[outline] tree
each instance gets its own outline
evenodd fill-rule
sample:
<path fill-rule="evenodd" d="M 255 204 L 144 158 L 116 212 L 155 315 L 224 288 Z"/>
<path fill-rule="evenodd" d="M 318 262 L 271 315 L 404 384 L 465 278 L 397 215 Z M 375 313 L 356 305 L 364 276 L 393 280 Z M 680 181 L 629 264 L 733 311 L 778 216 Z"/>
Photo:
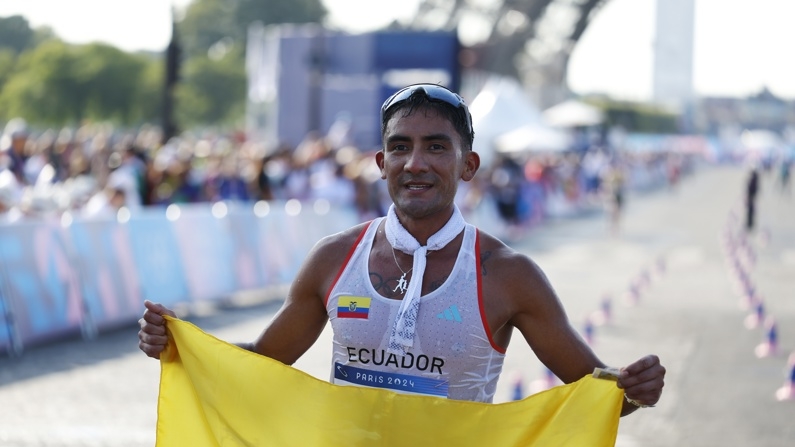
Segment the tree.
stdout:
<path fill-rule="evenodd" d="M 206 56 L 196 56 L 186 61 L 182 69 L 182 81 L 176 88 L 177 119 L 182 128 L 192 125 L 202 125 L 218 123 L 232 123 L 243 114 L 243 100 L 246 89 L 246 73 L 243 65 L 238 63 L 242 58 L 240 49 L 229 51 L 222 59 L 214 60 Z"/>
<path fill-rule="evenodd" d="M 244 47 L 248 28 L 251 23 L 258 21 L 265 25 L 285 23 L 320 23 L 326 15 L 327 11 L 320 0 L 194 0 L 187 8 L 185 16 L 180 23 L 180 36 L 188 57 L 204 54 L 215 44 L 226 38 L 231 39 L 234 44 Z"/>
<path fill-rule="evenodd" d="M 90 44 L 75 48 L 75 53 L 79 64 L 74 71 L 75 78 L 85 95 L 85 117 L 100 120 L 111 120 L 124 123 L 130 123 L 130 114 L 135 97 L 139 91 L 139 78 L 144 69 L 145 64 L 139 57 L 122 51 L 114 47 L 102 44 Z"/>
<path fill-rule="evenodd" d="M 244 51 L 248 26 L 255 21 L 260 21 L 265 25 L 283 23 L 314 23 L 322 21 L 327 12 L 320 0 L 194 0 L 187 8 L 185 16 L 177 25 L 185 61 L 182 68 L 182 77 L 176 91 L 176 113 L 180 125 L 225 123 L 230 124 L 243 118 L 245 105 L 246 81 Z"/>
<path fill-rule="evenodd" d="M 77 63 L 73 53 L 67 45 L 59 41 L 48 41 L 31 51 L 21 55 L 14 71 L 5 84 L 0 99 L 0 108 L 10 116 L 20 116 L 31 122 L 38 122 L 50 124 L 61 124 L 73 120 L 77 112 L 85 109 L 84 93 L 73 74 Z"/>
<path fill-rule="evenodd" d="M 19 15 L 4 18 L 0 17 L 0 47 L 4 47 L 12 50 L 18 54 L 32 46 L 35 34 L 34 30 L 30 28 L 28 21 L 23 17 Z"/>
<path fill-rule="evenodd" d="M 30 122 L 58 125 L 77 123 L 84 119 L 111 121 L 127 124 L 147 117 L 142 116 L 143 109 L 137 108 L 136 97 L 148 88 L 140 79 L 150 61 L 146 56 L 129 54 L 108 45 L 98 44 L 71 46 L 57 40 L 49 40 L 30 51 L 23 53 L 0 93 L 0 108 L 8 117 L 21 116 Z"/>

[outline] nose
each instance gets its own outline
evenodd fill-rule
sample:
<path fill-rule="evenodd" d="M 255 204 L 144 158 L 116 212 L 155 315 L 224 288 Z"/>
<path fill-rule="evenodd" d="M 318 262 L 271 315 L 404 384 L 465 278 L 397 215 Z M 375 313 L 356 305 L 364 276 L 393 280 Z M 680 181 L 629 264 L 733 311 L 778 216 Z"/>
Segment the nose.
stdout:
<path fill-rule="evenodd" d="M 423 151 L 416 149 L 411 150 L 407 159 L 404 166 L 404 170 L 411 173 L 417 173 L 426 172 L 428 169 L 428 165 Z"/>

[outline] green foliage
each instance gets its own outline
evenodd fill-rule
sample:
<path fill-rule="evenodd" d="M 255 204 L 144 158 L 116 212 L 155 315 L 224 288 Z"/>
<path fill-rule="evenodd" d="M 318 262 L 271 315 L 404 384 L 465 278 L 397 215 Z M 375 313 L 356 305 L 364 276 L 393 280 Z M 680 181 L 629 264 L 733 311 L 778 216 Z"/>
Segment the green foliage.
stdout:
<path fill-rule="evenodd" d="M 16 69 L 5 83 L 0 101 L 0 108 L 11 116 L 20 116 L 31 122 L 38 122 L 60 124 L 71 120 L 75 111 L 84 109 L 83 92 L 72 75 L 75 69 L 76 61 L 73 53 L 67 45 L 58 41 L 50 41 L 41 45 L 31 52 L 26 52 L 19 58 Z"/>
<path fill-rule="evenodd" d="M 57 38 L 49 27 L 31 29 L 26 19 L 20 16 L 0 18 L 0 122 L 19 116 L 36 125 L 75 125 L 85 120 L 106 121 L 130 125 L 161 121 L 165 78 L 164 55 L 131 54 L 103 44 L 69 45 Z M 320 22 L 327 14 L 321 0 L 192 0 L 183 18 L 177 25 L 182 58 L 179 81 L 175 90 L 175 114 L 182 129 L 195 125 L 221 124 L 239 124 L 244 115 L 246 86 L 244 51 L 248 25 L 257 20 L 264 24 Z"/>
<path fill-rule="evenodd" d="M 75 70 L 74 75 L 83 92 L 86 103 L 84 113 L 86 117 L 102 121 L 109 120 L 128 123 L 130 119 L 130 107 L 117 107 L 122 104 L 131 105 L 135 97 L 139 92 L 138 80 L 145 66 L 144 62 L 136 57 L 110 46 L 98 44 L 76 47 L 76 57 L 79 63 Z"/>
<path fill-rule="evenodd" d="M 99 44 L 71 46 L 57 40 L 50 40 L 21 55 L 14 70 L 9 76 L 0 95 L 0 106 L 7 118 L 21 116 L 30 122 L 57 125 L 76 123 L 86 119 L 127 123 L 144 116 L 133 116 L 133 104 L 137 95 L 146 90 L 140 81 L 141 75 L 151 61 L 142 56 L 129 54 L 110 46 Z"/>
<path fill-rule="evenodd" d="M 605 111 L 607 126 L 620 126 L 630 132 L 653 133 L 676 133 L 679 129 L 679 115 L 664 108 L 648 104 L 603 100 L 590 100 L 595 105 Z"/>
<path fill-rule="evenodd" d="M 17 55 L 34 44 L 34 31 L 30 27 L 27 20 L 21 16 L 18 15 L 5 18 L 0 17 L 0 48 L 5 48 L 13 50 Z"/>
<path fill-rule="evenodd" d="M 198 56 L 187 60 L 182 69 L 182 82 L 176 87 L 176 105 L 177 120 L 183 128 L 193 125 L 201 125 L 217 123 L 233 124 L 242 118 L 240 105 L 245 97 L 246 87 L 246 74 L 243 64 L 238 63 L 242 58 L 240 49 L 229 51 L 222 59 L 214 60 L 206 56 Z"/>
<path fill-rule="evenodd" d="M 139 56 L 145 61 L 145 65 L 140 75 L 138 85 L 138 93 L 132 98 L 131 109 L 129 115 L 129 122 L 133 124 L 146 123 L 153 123 L 159 121 L 162 115 L 163 99 L 163 80 L 165 76 L 164 69 L 164 63 L 158 59 L 152 59 L 151 57 Z"/>
<path fill-rule="evenodd" d="M 8 78 L 12 72 L 16 62 L 16 55 L 12 49 L 4 48 L 0 48 L 0 91 L 2 91 L 2 88 Z"/>
<path fill-rule="evenodd" d="M 188 7 L 184 18 L 179 24 L 179 34 L 186 56 L 191 57 L 205 55 L 213 45 L 225 39 L 230 39 L 236 45 L 245 47 L 248 26 L 257 20 L 264 25 L 286 23 L 320 23 L 326 15 L 327 11 L 320 0 L 194 0 Z"/>
<path fill-rule="evenodd" d="M 188 7 L 184 18 L 178 25 L 180 42 L 185 59 L 182 69 L 182 79 L 176 91 L 176 107 L 177 119 L 183 129 L 191 125 L 222 124 L 235 124 L 243 119 L 245 106 L 246 80 L 244 52 L 248 26 L 257 20 L 264 24 L 321 22 L 327 12 L 320 0 L 194 0 Z"/>
<path fill-rule="evenodd" d="M 226 37 L 238 34 L 233 20 L 234 16 L 233 3 L 227 0 L 194 0 L 188 7 L 184 18 L 178 25 L 179 38 L 184 54 L 189 58 L 206 56 L 208 50 L 212 45 Z"/>

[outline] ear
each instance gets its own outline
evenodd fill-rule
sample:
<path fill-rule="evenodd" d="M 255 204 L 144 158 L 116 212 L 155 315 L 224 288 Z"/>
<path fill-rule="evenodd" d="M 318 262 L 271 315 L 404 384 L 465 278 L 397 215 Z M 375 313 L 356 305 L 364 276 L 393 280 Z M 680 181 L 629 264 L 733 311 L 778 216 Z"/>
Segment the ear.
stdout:
<path fill-rule="evenodd" d="M 480 165 L 480 159 L 479 154 L 469 149 L 464 155 L 464 169 L 460 178 L 465 181 L 469 181 L 473 179 Z"/>
<path fill-rule="evenodd" d="M 379 150 L 375 155 L 375 160 L 380 170 L 381 174 L 381 179 L 386 179 L 386 175 L 384 165 L 384 159 L 385 155 L 383 150 Z"/>

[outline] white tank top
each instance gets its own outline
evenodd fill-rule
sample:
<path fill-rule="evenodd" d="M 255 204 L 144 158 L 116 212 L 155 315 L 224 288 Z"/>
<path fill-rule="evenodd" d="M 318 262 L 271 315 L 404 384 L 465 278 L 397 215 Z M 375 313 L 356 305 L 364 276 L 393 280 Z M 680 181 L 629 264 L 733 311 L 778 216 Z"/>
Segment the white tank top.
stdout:
<path fill-rule="evenodd" d="M 466 224 L 462 245 L 452 271 L 442 286 L 421 298 L 413 347 L 403 356 L 387 352 L 389 338 L 401 301 L 383 297 L 373 288 L 369 275 L 369 256 L 377 229 L 382 218 L 373 221 L 359 237 L 326 300 L 326 307 L 334 333 L 331 382 L 336 384 L 378 387 L 404 393 L 432 395 L 453 399 L 486 402 L 492 402 L 506 352 L 494 343 L 487 328 L 482 299 L 478 234 L 474 226 Z"/>

